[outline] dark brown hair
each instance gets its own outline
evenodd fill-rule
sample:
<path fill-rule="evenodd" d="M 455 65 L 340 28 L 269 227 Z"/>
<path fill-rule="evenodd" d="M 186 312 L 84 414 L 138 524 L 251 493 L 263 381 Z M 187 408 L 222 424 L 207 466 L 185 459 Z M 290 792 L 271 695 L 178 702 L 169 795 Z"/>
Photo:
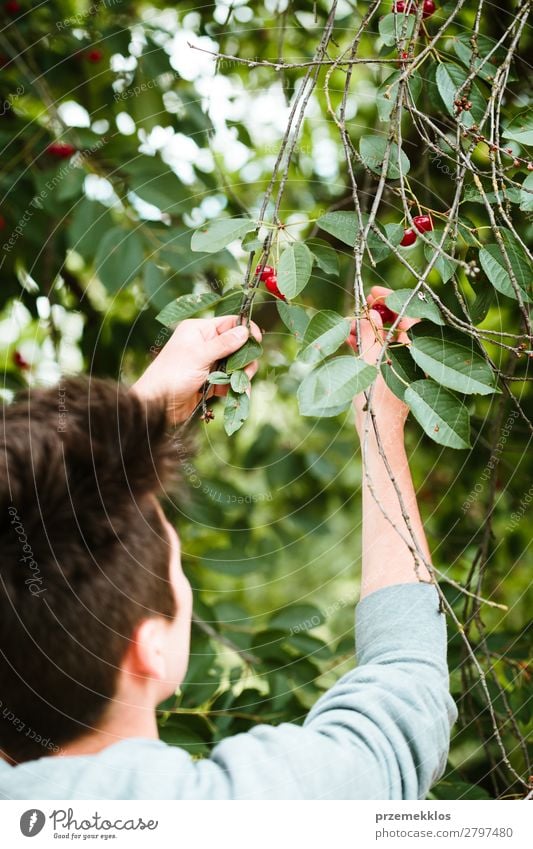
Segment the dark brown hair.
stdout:
<path fill-rule="evenodd" d="M 0 750 L 16 762 L 45 756 L 98 725 L 115 690 L 118 671 L 134 629 L 142 619 L 152 616 L 175 617 L 175 601 L 169 581 L 169 541 L 153 500 L 167 482 L 176 458 L 168 435 L 164 400 L 144 403 L 135 394 L 110 381 L 70 379 L 52 389 L 34 390 L 4 409 L 0 446 Z"/>

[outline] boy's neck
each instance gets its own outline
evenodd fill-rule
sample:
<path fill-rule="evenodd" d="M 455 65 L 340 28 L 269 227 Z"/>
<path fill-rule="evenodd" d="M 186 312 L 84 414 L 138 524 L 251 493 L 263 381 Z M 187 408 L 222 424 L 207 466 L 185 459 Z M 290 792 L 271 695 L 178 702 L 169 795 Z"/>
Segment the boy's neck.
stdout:
<path fill-rule="evenodd" d="M 158 734 L 155 711 L 147 709 L 132 709 L 111 717 L 98 728 L 77 738 L 73 741 L 61 747 L 53 756 L 57 757 L 95 754 L 112 745 L 125 739 L 138 738 L 158 739 Z"/>

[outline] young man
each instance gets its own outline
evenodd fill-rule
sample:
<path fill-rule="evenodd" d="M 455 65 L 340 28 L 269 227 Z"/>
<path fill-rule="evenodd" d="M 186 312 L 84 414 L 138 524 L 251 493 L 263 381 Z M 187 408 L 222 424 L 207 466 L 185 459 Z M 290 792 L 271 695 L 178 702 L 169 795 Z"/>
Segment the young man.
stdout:
<path fill-rule="evenodd" d="M 451 726 L 458 715 L 448 689 L 445 618 L 438 610 L 438 593 L 425 566 L 418 564 L 397 532 L 409 537 L 396 492 L 381 457 L 372 427 L 365 432 L 364 398 L 355 399 L 357 431 L 365 443 L 365 462 L 372 484 L 363 491 L 363 546 L 361 596 L 356 615 L 357 665 L 319 699 L 302 725 L 260 726 L 219 743 L 208 759 L 193 761 L 186 752 L 158 741 L 154 708 L 178 688 L 187 668 L 192 601 L 190 587 L 181 569 L 179 540 L 156 501 L 177 462 L 167 426 L 189 416 L 212 364 L 240 347 L 246 337 L 235 317 L 184 321 L 130 393 L 111 383 L 68 381 L 61 388 L 62 425 L 58 428 L 58 389 L 33 391 L 27 399 L 6 408 L 0 455 L 2 464 L 2 560 L 0 566 L 0 798 L 11 799 L 422 799 L 445 768 Z M 373 405 L 386 456 L 403 497 L 418 546 L 430 561 L 403 444 L 403 428 L 408 409 L 377 379 Z M 382 320 L 375 310 L 361 324 L 360 348 L 368 362 L 377 359 Z M 375 289 L 369 297 L 370 306 L 384 291 Z M 382 507 L 398 530 L 383 517 Z"/>

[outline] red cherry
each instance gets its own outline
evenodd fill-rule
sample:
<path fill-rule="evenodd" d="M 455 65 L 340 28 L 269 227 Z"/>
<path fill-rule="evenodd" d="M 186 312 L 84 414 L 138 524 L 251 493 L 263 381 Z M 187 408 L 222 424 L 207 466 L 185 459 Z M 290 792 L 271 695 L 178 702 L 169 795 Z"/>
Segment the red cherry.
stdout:
<path fill-rule="evenodd" d="M 87 60 L 92 63 L 97 64 L 102 60 L 103 56 L 103 51 L 96 49 L 87 52 Z"/>
<path fill-rule="evenodd" d="M 277 278 L 275 274 L 269 274 L 264 280 L 265 286 L 268 291 L 274 296 L 284 301 L 286 301 L 285 297 L 278 288 L 277 283 Z"/>
<path fill-rule="evenodd" d="M 409 55 L 407 51 L 404 51 L 399 54 L 399 58 L 396 64 L 397 64 L 398 67 L 403 68 L 404 66 L 405 61 L 409 60 Z"/>
<path fill-rule="evenodd" d="M 423 5 L 423 13 L 422 17 L 425 19 L 430 17 L 436 10 L 436 6 L 433 0 L 424 0 Z"/>
<path fill-rule="evenodd" d="M 77 148 L 69 143 L 63 142 L 55 142 L 48 145 L 47 149 L 47 153 L 56 158 L 62 159 L 69 158 L 75 153 L 77 152 Z"/>
<path fill-rule="evenodd" d="M 406 3 L 402 0 L 398 0 L 393 6 L 393 13 L 404 14 L 406 7 Z M 407 10 L 409 14 L 414 14 L 414 9 L 410 3 Z"/>
<path fill-rule="evenodd" d="M 6 12 L 12 15 L 16 15 L 22 11 L 21 4 L 15 0 L 9 0 L 9 2 L 6 2 L 4 6 Z"/>
<path fill-rule="evenodd" d="M 413 217 L 413 223 L 419 232 L 429 232 L 433 230 L 433 223 L 430 215 L 421 215 Z"/>
<path fill-rule="evenodd" d="M 404 235 L 400 243 L 400 245 L 405 247 L 413 245 L 417 237 L 415 232 L 412 228 L 404 229 Z"/>
<path fill-rule="evenodd" d="M 271 276 L 276 274 L 275 270 L 272 266 L 265 265 L 262 271 L 260 276 L 260 280 L 265 281 L 267 277 Z M 261 270 L 261 266 L 257 266 L 255 274 L 258 274 Z"/>
<path fill-rule="evenodd" d="M 391 310 L 383 301 L 377 301 L 370 305 L 370 308 L 378 312 L 382 319 L 383 324 L 391 324 L 398 318 L 398 314 Z"/>
<path fill-rule="evenodd" d="M 12 356 L 13 362 L 19 369 L 26 370 L 30 368 L 30 364 L 27 361 L 18 350 L 15 350 Z"/>

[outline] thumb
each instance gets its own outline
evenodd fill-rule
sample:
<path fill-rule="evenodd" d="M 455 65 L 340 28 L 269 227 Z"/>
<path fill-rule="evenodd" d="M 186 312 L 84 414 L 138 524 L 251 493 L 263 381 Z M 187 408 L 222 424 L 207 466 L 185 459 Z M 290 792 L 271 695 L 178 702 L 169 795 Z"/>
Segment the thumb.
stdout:
<path fill-rule="evenodd" d="M 243 325 L 238 325 L 218 335 L 209 341 L 206 346 L 206 353 L 208 358 L 211 362 L 226 357 L 241 348 L 250 336 L 247 327 Z"/>

